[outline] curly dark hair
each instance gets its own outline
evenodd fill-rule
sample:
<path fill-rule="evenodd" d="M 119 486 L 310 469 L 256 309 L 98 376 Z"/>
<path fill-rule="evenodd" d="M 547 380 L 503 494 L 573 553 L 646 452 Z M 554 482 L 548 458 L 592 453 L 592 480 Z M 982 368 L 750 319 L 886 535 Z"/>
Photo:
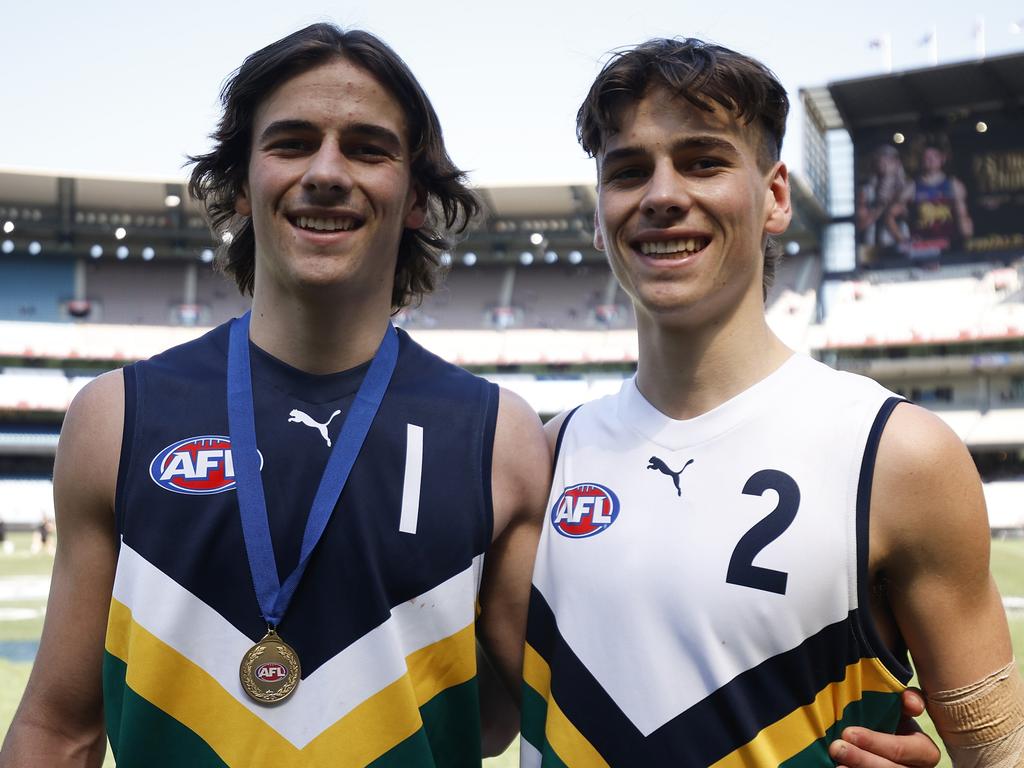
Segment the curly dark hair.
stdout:
<path fill-rule="evenodd" d="M 405 113 L 411 158 L 411 176 L 427 197 L 427 219 L 422 229 L 405 229 L 400 240 L 392 298 L 393 311 L 416 301 L 435 287 L 441 252 L 451 249 L 455 237 L 464 232 L 481 208 L 478 198 L 467 186 L 465 173 L 454 165 L 445 147 L 439 120 L 425 92 L 403 60 L 386 43 L 362 30 L 344 30 L 330 23 L 317 23 L 295 32 L 250 55 L 228 79 L 219 94 L 224 112 L 213 135 L 214 147 L 209 153 L 188 157 L 193 166 L 188 188 L 192 197 L 204 204 L 214 236 L 224 241 L 217 251 L 217 266 L 234 278 L 241 292 L 252 294 L 255 276 L 255 239 L 251 220 L 236 213 L 235 203 L 245 184 L 251 149 L 254 116 L 262 101 L 283 82 L 335 59 L 345 59 L 366 70 L 394 97 Z"/>
<path fill-rule="evenodd" d="M 712 112 L 717 103 L 746 125 L 756 124 L 760 143 L 758 158 L 762 170 L 767 170 L 779 159 L 789 110 L 789 101 L 785 90 L 774 73 L 759 61 L 727 48 L 692 38 L 654 38 L 634 47 L 614 51 L 594 82 L 577 115 L 577 139 L 590 157 L 597 157 L 610 137 L 618 131 L 620 118 L 628 105 L 641 101 L 652 87 L 661 86 L 702 110 Z M 776 243 L 769 237 L 765 252 L 764 269 L 764 294 L 772 283 L 780 254 Z"/>

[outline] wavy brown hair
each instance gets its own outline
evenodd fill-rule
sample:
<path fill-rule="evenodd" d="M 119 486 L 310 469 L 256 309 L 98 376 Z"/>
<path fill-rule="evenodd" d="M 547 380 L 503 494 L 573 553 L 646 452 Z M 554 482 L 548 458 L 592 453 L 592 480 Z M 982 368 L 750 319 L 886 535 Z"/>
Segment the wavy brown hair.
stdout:
<path fill-rule="evenodd" d="M 774 73 L 759 61 L 730 49 L 691 38 L 654 38 L 634 47 L 615 51 L 598 75 L 577 114 L 577 139 L 590 157 L 597 157 L 610 137 L 619 130 L 621 117 L 627 107 L 642 100 L 652 87 L 663 87 L 701 110 L 713 112 L 717 103 L 745 125 L 755 125 L 758 129 L 759 146 L 758 159 L 761 170 L 766 171 L 779 159 L 789 110 L 789 101 L 785 90 Z M 780 255 L 776 243 L 769 237 L 765 251 L 763 286 L 765 295 L 772 282 Z"/>
<path fill-rule="evenodd" d="M 428 98 L 404 61 L 382 40 L 363 30 L 344 30 L 330 23 L 317 23 L 293 33 L 248 56 L 239 69 L 228 78 L 219 95 L 224 112 L 212 137 L 214 145 L 210 152 L 188 158 L 193 167 L 189 183 L 189 194 L 204 204 L 212 231 L 219 242 L 229 234 L 218 250 L 217 265 L 234 278 L 241 292 L 252 294 L 255 276 L 255 240 L 251 218 L 238 215 L 234 205 L 245 184 L 252 143 L 254 115 L 265 98 L 284 82 L 311 69 L 340 58 L 349 61 L 370 73 L 402 107 L 406 119 L 413 181 L 424 191 L 427 201 L 427 220 L 421 229 L 405 229 L 400 241 L 392 298 L 393 311 L 416 301 L 435 287 L 441 252 L 451 249 L 455 237 L 463 232 L 480 210 L 479 200 L 466 184 L 466 174 L 454 165 L 445 147 L 439 120 Z"/>

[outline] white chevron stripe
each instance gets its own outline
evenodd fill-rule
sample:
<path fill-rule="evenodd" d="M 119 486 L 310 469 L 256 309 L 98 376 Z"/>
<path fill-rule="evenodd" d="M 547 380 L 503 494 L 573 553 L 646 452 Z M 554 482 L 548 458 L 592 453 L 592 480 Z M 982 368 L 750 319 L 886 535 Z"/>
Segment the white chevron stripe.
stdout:
<path fill-rule="evenodd" d="M 520 744 L 520 768 L 539 768 L 542 764 L 542 754 L 524 737 L 520 736 L 519 742 Z"/>
<path fill-rule="evenodd" d="M 299 749 L 367 699 L 406 673 L 404 658 L 411 653 L 460 631 L 474 620 L 475 597 L 483 555 L 477 556 L 469 568 L 420 596 L 393 608 L 389 619 L 339 653 L 302 681 L 289 703 L 271 708 L 258 706 L 246 696 L 237 677 L 240 660 L 253 643 L 212 608 L 162 572 L 122 541 L 112 596 L 130 609 L 136 622 L 212 676 L 228 693 Z"/>

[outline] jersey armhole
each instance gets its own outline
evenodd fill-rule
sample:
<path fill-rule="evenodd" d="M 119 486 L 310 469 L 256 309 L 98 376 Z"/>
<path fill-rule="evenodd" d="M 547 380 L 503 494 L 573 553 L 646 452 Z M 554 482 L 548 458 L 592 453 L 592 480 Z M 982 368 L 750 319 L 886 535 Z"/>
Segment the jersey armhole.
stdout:
<path fill-rule="evenodd" d="M 117 533 L 121 536 L 124 532 L 126 509 L 126 502 L 124 497 L 131 461 L 133 454 L 138 398 L 137 365 L 127 365 L 122 370 L 124 393 L 124 417 L 115 494 L 115 522 Z"/>
<path fill-rule="evenodd" d="M 582 405 L 581 403 L 567 413 L 560 426 L 552 458 L 552 468 L 554 469 L 557 465 L 558 460 L 563 439 L 569 422 Z"/>
<path fill-rule="evenodd" d="M 494 524 L 493 515 L 493 493 L 492 482 L 493 454 L 500 389 L 497 384 L 489 382 L 483 387 L 482 398 L 483 414 L 482 437 L 480 449 L 481 457 L 481 485 L 483 500 L 483 509 L 485 517 L 484 536 L 481 552 L 486 551 L 492 541 Z"/>
<path fill-rule="evenodd" d="M 875 417 L 867 438 L 859 476 L 856 500 L 857 601 L 859 618 L 858 623 L 866 646 L 879 660 L 890 673 L 905 685 L 909 682 L 913 674 L 905 647 L 894 653 L 882 639 L 871 612 L 870 593 L 869 549 L 870 503 L 878 449 L 883 431 L 895 407 L 907 400 L 899 397 L 890 397 L 883 404 Z"/>

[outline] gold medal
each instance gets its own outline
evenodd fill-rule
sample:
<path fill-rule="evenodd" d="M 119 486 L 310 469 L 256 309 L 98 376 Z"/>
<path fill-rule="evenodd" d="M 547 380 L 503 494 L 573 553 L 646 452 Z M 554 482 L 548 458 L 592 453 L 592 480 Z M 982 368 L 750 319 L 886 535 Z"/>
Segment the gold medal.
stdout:
<path fill-rule="evenodd" d="M 258 703 L 266 705 L 278 703 L 291 695 L 299 683 L 301 672 L 298 656 L 292 648 L 281 640 L 274 629 L 268 628 L 267 634 L 244 655 L 239 670 L 241 684 L 248 696 Z"/>

